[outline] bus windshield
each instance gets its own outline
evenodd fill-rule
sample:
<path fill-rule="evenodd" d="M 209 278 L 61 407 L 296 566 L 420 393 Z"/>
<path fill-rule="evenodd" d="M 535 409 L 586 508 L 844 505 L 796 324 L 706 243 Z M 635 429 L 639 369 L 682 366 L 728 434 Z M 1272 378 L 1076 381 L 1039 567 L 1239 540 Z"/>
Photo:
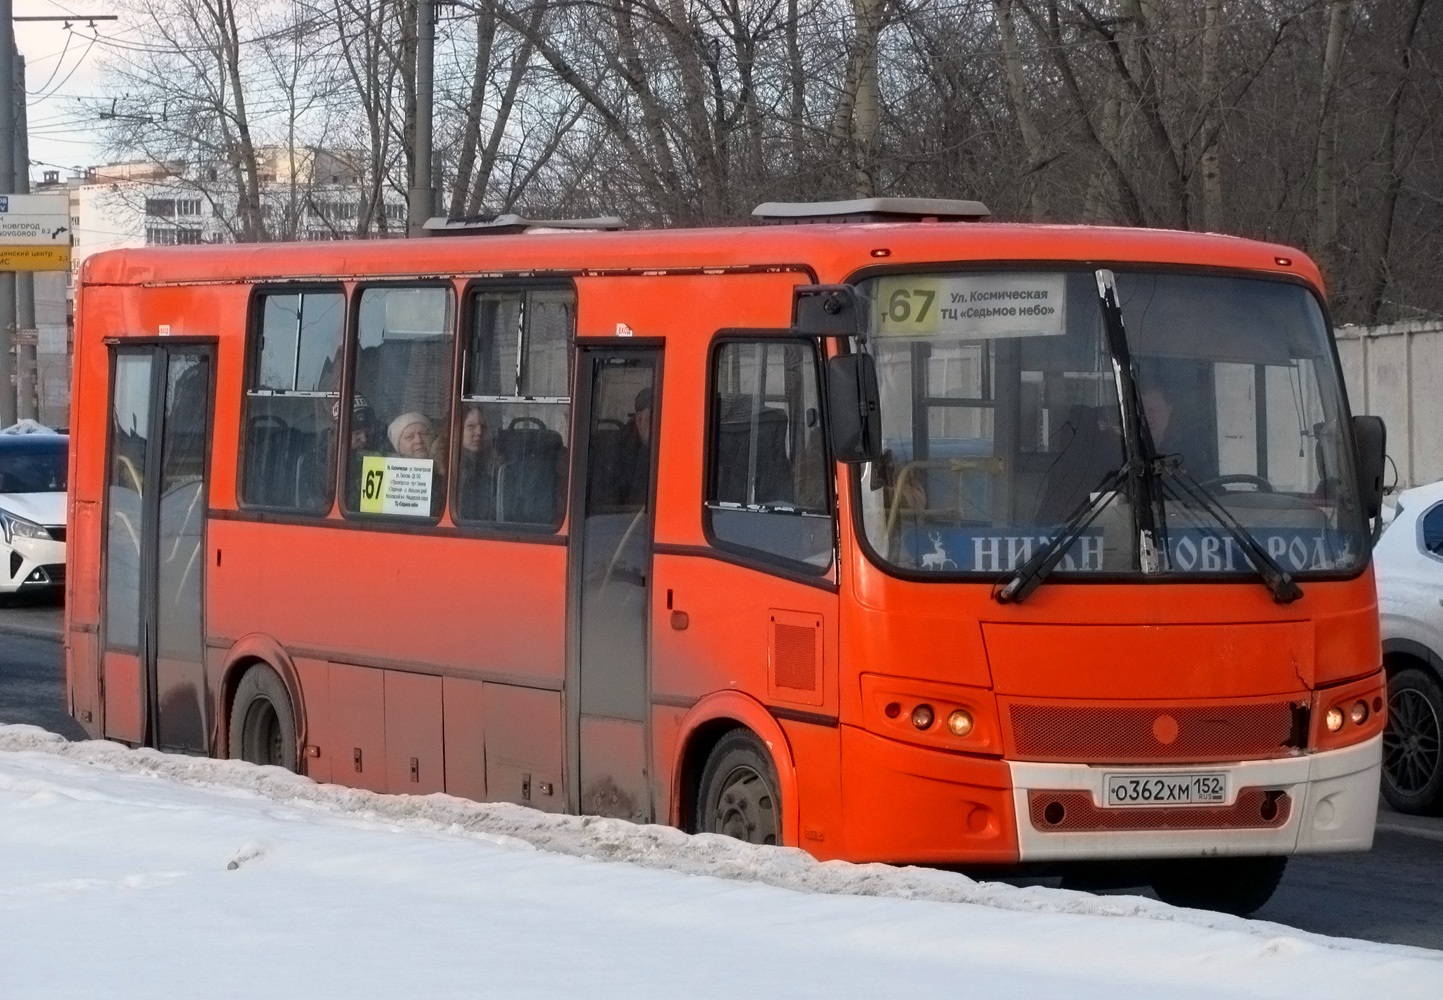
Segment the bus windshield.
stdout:
<path fill-rule="evenodd" d="M 884 449 L 882 458 L 862 468 L 861 511 L 865 538 L 875 557 L 901 571 L 943 575 L 978 573 L 994 577 L 1018 569 L 1083 507 L 1101 509 L 1056 567 L 1057 574 L 1140 573 L 1136 519 L 1117 475 L 1124 465 L 1123 425 L 1095 273 L 1080 270 L 978 271 L 882 276 L 862 284 L 869 317 L 868 345 L 878 369 Z M 1344 425 L 1344 406 L 1327 324 L 1314 296 L 1299 284 L 1246 276 L 1113 269 L 1142 411 L 1155 449 L 1254 537 L 1280 567 L 1296 577 L 1353 573 L 1365 559 L 1366 537 Z M 1245 549 L 1196 496 L 1163 483 L 1158 553 L 1163 574 L 1237 574 L 1254 572 Z"/>

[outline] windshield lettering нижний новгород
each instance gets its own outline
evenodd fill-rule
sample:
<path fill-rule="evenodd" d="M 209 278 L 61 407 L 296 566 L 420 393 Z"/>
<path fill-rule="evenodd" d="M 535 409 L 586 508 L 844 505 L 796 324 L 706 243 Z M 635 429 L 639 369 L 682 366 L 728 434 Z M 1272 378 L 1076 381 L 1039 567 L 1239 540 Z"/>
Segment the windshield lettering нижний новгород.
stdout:
<path fill-rule="evenodd" d="M 1136 483 L 1099 488 L 1114 472 L 1129 476 L 1125 425 L 1097 274 L 1090 270 L 893 274 L 861 285 L 870 307 L 868 348 L 877 362 L 885 450 L 881 460 L 863 468 L 861 496 L 864 533 L 876 556 L 898 569 L 923 573 L 1009 575 L 1024 567 L 1081 511 L 1094 507 L 1091 520 L 1057 558 L 1056 573 L 1142 573 Z M 1166 459 L 1166 469 L 1149 469 L 1158 569 L 1167 574 L 1254 573 L 1255 563 L 1272 561 L 1288 576 L 1346 573 L 1361 565 L 1366 539 L 1344 433 L 1342 396 L 1323 313 L 1308 289 L 1291 282 L 1219 275 L 1117 270 L 1114 277 L 1117 309 L 1135 379 L 1134 404 L 1152 456 Z"/>

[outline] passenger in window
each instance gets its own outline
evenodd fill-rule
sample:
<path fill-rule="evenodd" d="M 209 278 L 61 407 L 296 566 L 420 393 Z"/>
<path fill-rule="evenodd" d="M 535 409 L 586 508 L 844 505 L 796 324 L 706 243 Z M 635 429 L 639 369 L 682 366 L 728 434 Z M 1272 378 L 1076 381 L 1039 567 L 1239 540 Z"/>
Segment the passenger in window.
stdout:
<path fill-rule="evenodd" d="M 388 436 L 395 454 L 402 458 L 423 459 L 435 459 L 436 436 L 431 420 L 419 412 L 407 412 L 393 419 L 388 428 Z"/>
<path fill-rule="evenodd" d="M 432 470 L 431 493 L 431 516 L 439 516 L 445 489 L 444 484 L 445 466 L 444 457 L 446 444 L 438 438 L 431 420 L 423 414 L 413 411 L 402 414 L 391 421 L 387 432 L 394 454 L 401 458 L 431 461 Z"/>
<path fill-rule="evenodd" d="M 624 429 L 618 447 L 618 460 L 616 464 L 618 495 L 618 506 L 644 508 L 649 501 L 650 473 L 650 437 L 652 422 L 653 390 L 648 386 L 638 392 L 634 401 L 634 411 Z"/>
<path fill-rule="evenodd" d="M 1186 418 L 1189 413 L 1207 413 L 1207 407 L 1191 393 L 1183 394 L 1173 386 L 1152 384 L 1145 386 L 1140 393 L 1143 408 L 1156 452 L 1160 455 L 1178 455 L 1182 458 L 1183 468 L 1195 481 L 1204 482 L 1211 480 L 1219 474 L 1215 455 L 1201 443 L 1208 437 L 1216 438 L 1216 431 L 1211 428 L 1200 432 L 1196 416 L 1190 423 Z M 1192 405 L 1174 406 L 1174 396 L 1182 403 Z"/>
<path fill-rule="evenodd" d="M 364 396 L 357 393 L 353 398 L 353 406 L 350 424 L 350 476 L 347 486 L 347 505 L 349 509 L 356 509 L 359 503 L 364 473 L 363 468 L 363 457 L 383 454 L 380 445 L 380 430 L 374 411 Z"/>
<path fill-rule="evenodd" d="M 350 427 L 350 447 L 353 452 L 375 454 L 379 454 L 378 441 L 379 437 L 374 411 L 362 395 L 357 394 L 353 402 L 353 409 Z"/>
<path fill-rule="evenodd" d="M 497 475 L 501 462 L 496 446 L 494 430 L 482 406 L 472 405 L 466 408 L 461 425 L 458 471 L 458 498 L 459 514 L 463 519 L 483 521 L 496 520 Z"/>
<path fill-rule="evenodd" d="M 1160 387 L 1150 386 L 1142 390 L 1141 397 L 1144 412 L 1156 451 L 1161 455 L 1176 450 L 1173 446 L 1175 442 L 1169 437 L 1167 432 L 1171 421 L 1172 406 L 1165 392 Z"/>

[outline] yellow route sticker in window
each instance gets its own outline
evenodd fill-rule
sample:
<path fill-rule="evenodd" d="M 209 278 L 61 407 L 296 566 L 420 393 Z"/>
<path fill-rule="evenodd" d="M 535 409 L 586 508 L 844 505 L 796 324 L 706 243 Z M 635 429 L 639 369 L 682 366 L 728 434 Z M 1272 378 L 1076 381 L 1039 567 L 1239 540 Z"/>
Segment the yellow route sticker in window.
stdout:
<path fill-rule="evenodd" d="M 382 513 L 386 460 L 385 456 L 364 456 L 362 462 L 362 470 L 360 511 L 367 513 Z"/>
<path fill-rule="evenodd" d="M 410 459 L 380 456 L 364 456 L 362 462 L 360 512 L 426 517 L 431 515 L 431 497 L 434 463 L 429 459 Z"/>
<path fill-rule="evenodd" d="M 878 333 L 882 336 L 913 336 L 937 333 L 942 281 L 938 278 L 913 275 L 882 278 L 877 285 L 879 291 L 876 302 Z"/>

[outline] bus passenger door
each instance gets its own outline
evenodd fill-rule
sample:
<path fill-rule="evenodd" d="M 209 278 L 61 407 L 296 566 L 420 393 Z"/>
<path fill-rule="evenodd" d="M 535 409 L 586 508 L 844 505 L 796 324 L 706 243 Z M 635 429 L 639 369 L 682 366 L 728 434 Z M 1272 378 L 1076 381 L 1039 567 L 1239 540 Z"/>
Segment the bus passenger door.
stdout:
<path fill-rule="evenodd" d="M 115 347 L 107 466 L 105 567 L 103 603 L 105 736 L 163 749 L 204 753 L 207 749 L 203 619 L 204 531 L 207 503 L 207 460 L 212 394 L 212 347 L 195 343 Z"/>
<path fill-rule="evenodd" d="M 655 468 L 655 400 L 660 368 L 660 350 L 646 347 L 614 348 L 582 348 L 577 369 L 580 422 L 586 430 L 575 462 L 569 558 L 568 630 L 570 634 L 567 685 L 568 800 L 575 811 L 647 822 L 653 814 L 648 777 L 648 646 Z"/>

